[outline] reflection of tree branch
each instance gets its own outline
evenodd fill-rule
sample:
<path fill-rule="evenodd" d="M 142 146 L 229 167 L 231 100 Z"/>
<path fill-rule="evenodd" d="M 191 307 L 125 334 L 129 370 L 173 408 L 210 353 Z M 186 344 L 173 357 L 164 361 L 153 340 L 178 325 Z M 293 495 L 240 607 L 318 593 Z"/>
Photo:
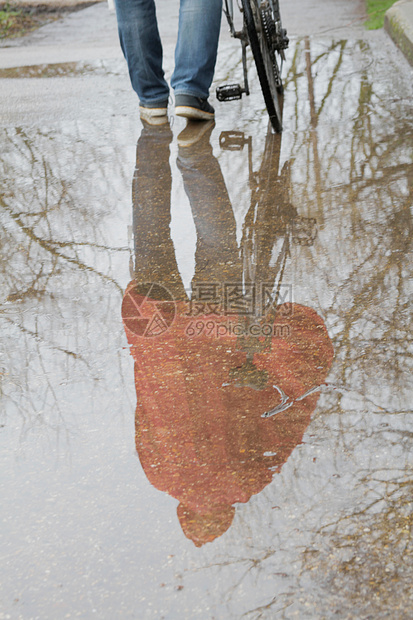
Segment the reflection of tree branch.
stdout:
<path fill-rule="evenodd" d="M 35 274 L 34 278 L 28 287 L 23 291 L 15 292 L 8 295 L 5 302 L 11 302 L 20 301 L 26 298 L 38 297 L 45 292 L 35 288 L 35 285 L 39 282 L 41 278 L 45 278 L 47 283 L 50 276 L 46 276 L 43 272 L 43 265 L 41 265 L 39 273 Z M 0 313 L 2 311 L 0 305 Z"/>
<path fill-rule="evenodd" d="M 325 524 L 320 527 L 320 532 L 324 530 L 328 529 L 350 519 L 354 519 L 356 517 L 369 513 L 372 508 L 382 501 L 389 502 L 395 494 L 399 492 L 401 488 L 408 487 L 413 487 L 413 480 L 406 480 L 408 481 L 398 482 L 397 484 L 397 488 L 390 492 L 387 492 L 385 496 L 383 495 L 372 501 L 361 510 L 357 510 L 340 518 L 335 521 Z M 413 514 L 412 517 L 413 520 Z"/>
<path fill-rule="evenodd" d="M 242 614 L 242 617 L 246 617 L 252 614 L 260 614 L 256 616 L 257 620 L 262 617 L 262 612 L 271 609 L 271 614 L 277 614 L 283 611 L 289 607 L 294 603 L 292 602 L 287 604 L 283 606 L 276 609 L 272 609 L 273 605 L 278 601 L 280 597 L 284 596 L 288 596 L 288 593 L 281 593 L 272 599 L 268 604 L 260 606 L 254 609 L 249 611 Z"/>
<path fill-rule="evenodd" d="M 338 58 L 333 69 L 330 77 L 328 83 L 326 91 L 316 112 L 317 118 L 319 118 L 323 110 L 326 103 L 332 92 L 334 83 L 337 78 L 338 74 L 343 62 L 344 52 L 348 41 L 343 40 L 331 46 L 328 51 L 328 56 L 331 56 L 331 51 L 335 50 L 339 47 L 339 53 Z M 313 60 L 312 66 L 315 67 L 319 59 L 325 55 L 323 54 Z"/>
<path fill-rule="evenodd" d="M 88 362 L 79 354 L 64 348 L 54 345 L 50 344 L 43 339 L 43 342 L 53 350 L 56 350 L 84 363 L 89 370 L 90 368 Z M 40 338 L 39 334 L 19 324 L 12 320 L 6 316 L 1 317 L 7 322 L 15 327 L 17 327 L 21 332 L 26 334 L 37 340 Z"/>
<path fill-rule="evenodd" d="M 47 242 L 51 246 L 55 246 L 60 248 L 71 247 L 71 248 L 78 247 L 86 247 L 101 250 L 106 250 L 112 252 L 129 252 L 130 250 L 127 246 L 121 247 L 117 247 L 100 244 L 92 242 L 70 241 L 66 242 L 62 241 L 55 241 L 51 239 L 48 239 Z M 13 215 L 20 220 L 20 216 L 28 217 L 34 214 L 20 212 Z"/>
<path fill-rule="evenodd" d="M 376 177 L 366 179 L 363 174 L 359 174 L 359 175 L 352 177 L 348 183 L 341 183 L 337 185 L 334 185 L 324 190 L 324 192 L 330 191 L 328 192 L 336 191 L 337 189 L 344 190 L 352 190 L 352 195 L 355 197 L 367 189 L 377 187 L 378 181 Z M 392 181 L 403 180 L 408 172 L 413 172 L 413 165 L 409 163 L 401 163 L 382 168 L 380 168 L 380 183 L 384 185 Z"/>
<path fill-rule="evenodd" d="M 110 282 L 122 293 L 122 289 L 116 281 L 112 278 L 87 265 L 78 259 L 70 257 L 58 251 L 55 246 L 60 244 L 56 242 L 52 242 L 42 239 L 37 235 L 34 232 L 31 227 L 26 226 L 12 211 L 2 200 L 1 205 L 7 210 L 12 218 L 20 228 L 22 232 L 26 234 L 29 238 L 45 250 L 57 258 L 62 259 L 84 270 L 94 273 L 103 279 Z"/>

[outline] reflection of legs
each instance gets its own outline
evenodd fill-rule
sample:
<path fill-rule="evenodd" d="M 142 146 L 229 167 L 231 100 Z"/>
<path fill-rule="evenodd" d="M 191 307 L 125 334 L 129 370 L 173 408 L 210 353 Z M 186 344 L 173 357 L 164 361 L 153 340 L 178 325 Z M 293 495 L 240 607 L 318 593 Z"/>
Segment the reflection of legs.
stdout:
<path fill-rule="evenodd" d="M 194 146 L 186 148 L 180 148 L 177 163 L 182 174 L 185 190 L 189 198 L 197 233 L 196 268 L 193 283 L 210 281 L 220 283 L 227 281 L 239 281 L 241 276 L 239 252 L 236 240 L 236 223 L 222 173 L 217 159 L 213 156 L 211 145 L 207 142 L 209 134 L 205 134 L 202 140 Z"/>
<path fill-rule="evenodd" d="M 180 6 L 178 39 L 175 54 L 175 70 L 171 80 L 171 84 L 177 94 L 185 94 L 207 99 L 214 72 L 222 12 L 222 0 L 181 0 Z"/>
<path fill-rule="evenodd" d="M 142 104 L 159 104 L 164 103 L 168 100 L 169 88 L 165 80 L 162 65 L 162 48 L 157 25 L 154 0 L 116 0 L 116 7 L 119 36 L 122 50 L 127 61 L 132 85 L 137 93 Z"/>
<path fill-rule="evenodd" d="M 175 299 L 187 299 L 177 265 L 173 243 L 170 234 L 170 226 L 171 214 L 170 210 L 171 188 L 172 181 L 169 160 L 170 153 L 169 146 L 173 134 L 168 126 L 155 127 L 145 126 L 138 141 L 136 167 L 132 186 L 134 235 L 135 245 L 135 281 L 140 282 L 154 282 L 164 285 L 171 293 Z"/>

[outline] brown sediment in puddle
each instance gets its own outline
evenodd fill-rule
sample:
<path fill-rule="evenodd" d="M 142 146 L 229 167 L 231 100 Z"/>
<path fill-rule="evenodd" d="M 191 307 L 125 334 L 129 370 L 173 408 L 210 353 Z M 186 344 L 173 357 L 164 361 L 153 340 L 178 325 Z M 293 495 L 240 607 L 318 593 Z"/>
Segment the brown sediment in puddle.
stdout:
<path fill-rule="evenodd" d="M 87 75 L 106 75 L 118 73 L 113 66 L 109 67 L 104 61 L 90 62 L 82 62 L 74 62 L 47 64 L 32 65 L 20 67 L 12 67 L 0 69 L 0 79 L 44 78 L 67 77 L 77 77 Z"/>

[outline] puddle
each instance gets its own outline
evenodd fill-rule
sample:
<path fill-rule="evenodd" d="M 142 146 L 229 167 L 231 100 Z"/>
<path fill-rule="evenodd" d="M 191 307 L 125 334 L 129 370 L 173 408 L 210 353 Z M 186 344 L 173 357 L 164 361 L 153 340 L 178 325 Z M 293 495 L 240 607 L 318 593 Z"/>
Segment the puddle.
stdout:
<path fill-rule="evenodd" d="M 50 64 L 44 64 L 28 66 L 7 68 L 0 69 L 0 79 L 45 78 L 68 77 L 102 76 L 119 75 L 123 75 L 126 71 L 123 60 L 102 60 L 91 62 L 73 62 Z"/>
<path fill-rule="evenodd" d="M 2 576 L 7 612 L 26 617 L 76 615 L 163 617 L 218 617 L 372 617 L 411 610 L 412 374 L 412 127 L 409 89 L 394 91 L 397 71 L 370 61 L 376 51 L 361 43 L 299 41 L 292 46 L 287 73 L 282 137 L 272 134 L 253 78 L 251 99 L 221 105 L 215 126 L 200 125 L 183 135 L 184 122 L 142 128 L 136 145 L 134 118 L 3 130 L 1 164 L 1 307 L 2 479 L 9 508 L 3 519 L 6 540 Z M 239 71 L 233 61 L 222 73 Z"/>

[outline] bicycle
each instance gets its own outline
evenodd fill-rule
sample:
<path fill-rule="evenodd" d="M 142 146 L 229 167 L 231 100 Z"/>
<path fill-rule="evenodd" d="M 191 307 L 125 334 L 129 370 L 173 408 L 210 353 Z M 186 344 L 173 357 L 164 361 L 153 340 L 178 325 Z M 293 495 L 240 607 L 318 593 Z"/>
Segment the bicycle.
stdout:
<path fill-rule="evenodd" d="M 240 0 L 242 5 L 237 5 L 243 16 L 243 26 L 241 30 L 236 30 L 234 22 L 233 0 L 224 0 L 223 10 L 227 20 L 231 36 L 240 40 L 242 48 L 242 57 L 244 85 L 236 84 L 225 85 L 217 88 L 216 93 L 218 101 L 240 100 L 243 94 L 249 95 L 249 88 L 247 70 L 247 47 L 250 46 L 254 59 L 261 88 L 271 124 L 276 132 L 282 132 L 282 122 L 281 99 L 283 95 L 283 87 L 281 75 L 282 65 L 285 59 L 284 51 L 288 48 L 289 42 L 286 31 L 282 26 L 279 4 L 279 0 Z"/>

